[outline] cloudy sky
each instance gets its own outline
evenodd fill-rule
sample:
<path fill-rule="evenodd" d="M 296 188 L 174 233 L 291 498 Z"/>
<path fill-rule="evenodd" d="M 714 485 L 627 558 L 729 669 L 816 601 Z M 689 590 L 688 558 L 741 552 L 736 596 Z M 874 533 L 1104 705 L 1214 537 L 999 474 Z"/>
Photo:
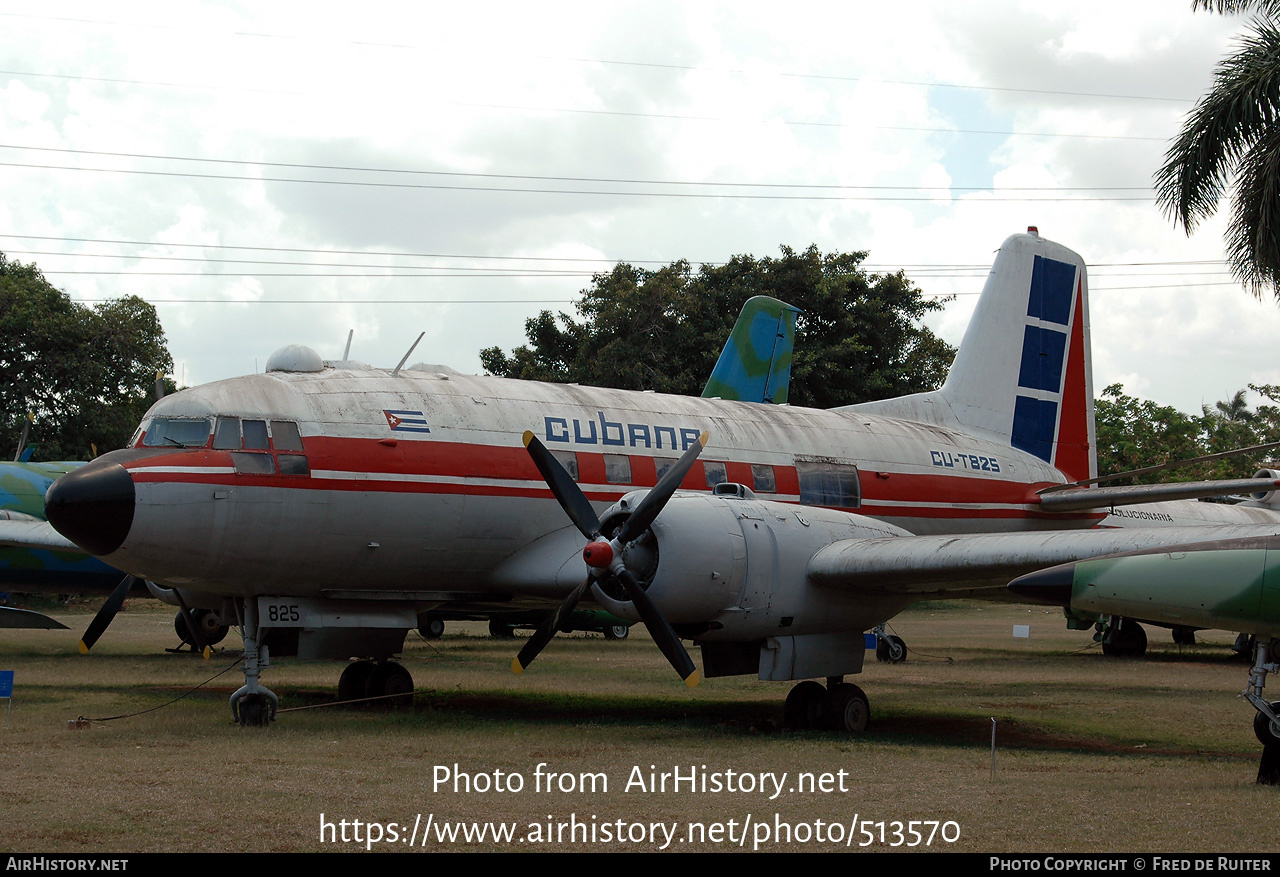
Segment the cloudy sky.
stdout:
<path fill-rule="evenodd" d="M 957 344 L 999 241 L 1029 225 L 1082 254 L 1091 267 L 1095 387 L 1120 382 L 1132 394 L 1195 412 L 1252 382 L 1280 383 L 1280 306 L 1252 299 L 1232 282 L 1222 262 L 1222 215 L 1187 238 L 1154 205 L 1150 184 L 1166 147 L 1245 21 L 1190 11 L 1189 1 L 1032 4 L 995 1 L 871 5 L 857 2 L 725 3 L 334 3 L 0 2 L 0 252 L 40 267 L 77 301 L 137 294 L 157 305 L 182 382 L 194 384 L 255 371 L 278 346 L 302 342 L 335 359 L 353 328 L 352 358 L 391 367 L 421 330 L 428 333 L 413 358 L 478 373 L 480 348 L 521 344 L 524 320 L 541 309 L 568 310 L 593 273 L 623 260 L 653 268 L 679 258 L 709 262 L 815 244 L 824 251 L 866 250 L 876 270 L 905 269 L 926 293 L 957 296 L 929 325 Z"/>

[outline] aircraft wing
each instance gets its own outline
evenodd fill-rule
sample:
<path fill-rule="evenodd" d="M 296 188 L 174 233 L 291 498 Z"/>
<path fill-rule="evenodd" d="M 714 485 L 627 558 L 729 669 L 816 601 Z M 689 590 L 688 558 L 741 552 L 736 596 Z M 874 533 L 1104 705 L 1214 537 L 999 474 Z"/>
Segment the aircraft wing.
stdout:
<path fill-rule="evenodd" d="M 11 629 L 67 629 L 66 625 L 46 615 L 30 610 L 26 610 L 13 607 L 3 606 L 0 609 L 0 628 Z"/>
<path fill-rule="evenodd" d="M 964 596 L 998 588 L 1001 592 L 1013 578 L 1050 566 L 1122 552 L 1151 549 L 1204 541 L 1211 528 L 1212 538 L 1226 540 L 1275 535 L 1280 529 L 1273 525 L 1242 525 L 1238 526 L 1148 528 L 1022 532 L 989 534 L 910 536 L 891 538 L 840 540 L 817 552 L 808 563 L 807 576 L 816 585 L 872 593 Z"/>
<path fill-rule="evenodd" d="M 1052 490 L 1040 493 L 1038 499 L 1041 509 L 1053 512 L 1068 512 L 1115 506 L 1140 504 L 1159 501 L 1270 492 L 1280 487 L 1280 480 L 1269 478 L 1251 478 L 1247 479 L 1133 485 Z"/>
<path fill-rule="evenodd" d="M 84 550 L 60 534 L 46 521 L 34 518 L 23 517 L 7 518 L 0 514 L 0 546 L 33 549 L 42 549 L 71 552 L 81 555 L 85 554 Z"/>

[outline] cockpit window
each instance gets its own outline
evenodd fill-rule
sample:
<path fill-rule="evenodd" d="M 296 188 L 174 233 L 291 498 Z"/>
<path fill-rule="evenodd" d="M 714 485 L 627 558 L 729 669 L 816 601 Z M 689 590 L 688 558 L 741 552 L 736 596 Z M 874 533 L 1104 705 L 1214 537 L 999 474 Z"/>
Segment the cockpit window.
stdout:
<path fill-rule="evenodd" d="M 239 419 L 234 417 L 218 417 L 214 434 L 213 448 L 221 450 L 238 450 L 240 446 L 240 428 Z"/>
<path fill-rule="evenodd" d="M 273 444 L 275 450 L 296 451 L 304 450 L 298 426 L 295 422 L 273 420 L 270 425 Z"/>
<path fill-rule="evenodd" d="M 270 450 L 268 439 L 266 422 L 262 420 L 247 420 L 242 420 L 243 430 L 243 447 L 247 450 Z"/>
<path fill-rule="evenodd" d="M 143 441 L 144 446 L 153 447 L 203 447 L 208 440 L 210 432 L 210 421 L 206 419 L 158 417 L 153 419 L 146 431 Z"/>

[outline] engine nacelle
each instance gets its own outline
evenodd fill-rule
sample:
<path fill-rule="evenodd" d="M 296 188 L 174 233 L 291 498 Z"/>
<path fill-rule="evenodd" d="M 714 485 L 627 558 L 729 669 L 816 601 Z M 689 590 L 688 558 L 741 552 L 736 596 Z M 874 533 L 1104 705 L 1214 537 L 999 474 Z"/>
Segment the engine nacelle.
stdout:
<path fill-rule="evenodd" d="M 629 571 L 639 580 L 658 609 L 674 626 L 695 630 L 699 639 L 737 639 L 827 629 L 863 629 L 829 593 L 815 594 L 805 575 L 808 562 L 817 551 L 836 541 L 854 538 L 878 538 L 907 535 L 906 531 L 889 524 L 846 512 L 724 495 L 680 494 L 671 498 L 648 532 L 628 545 L 623 558 Z M 593 597 L 612 613 L 631 620 L 640 620 L 637 612 L 616 582 L 593 586 Z M 628 494 L 602 516 L 602 531 L 607 537 L 615 532 L 638 502 L 640 494 Z"/>
<path fill-rule="evenodd" d="M 1260 504 L 1268 506 L 1275 507 L 1276 503 L 1276 489 L 1271 491 L 1257 492 L 1250 494 L 1251 499 Z M 1280 480 L 1280 471 L 1269 469 L 1260 469 L 1253 476 L 1254 479 L 1263 478 L 1273 480 Z"/>

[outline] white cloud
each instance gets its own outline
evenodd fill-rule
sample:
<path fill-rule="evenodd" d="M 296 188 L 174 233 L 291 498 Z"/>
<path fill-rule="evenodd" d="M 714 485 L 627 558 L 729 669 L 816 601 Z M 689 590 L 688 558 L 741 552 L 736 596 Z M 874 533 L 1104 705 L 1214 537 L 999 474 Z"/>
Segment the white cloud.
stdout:
<path fill-rule="evenodd" d="M 451 267 L 448 274 L 498 274 L 495 266 L 535 269 L 546 265 L 479 258 L 529 255 L 632 260 L 723 260 L 736 253 L 775 254 L 779 245 L 869 251 L 871 263 L 986 265 L 1001 239 L 1032 224 L 1100 266 L 1093 270 L 1096 385 L 1124 380 L 1127 389 L 1191 411 L 1252 381 L 1274 380 L 1275 304 L 1256 302 L 1184 266 L 1173 275 L 1121 278 L 1116 263 L 1220 260 L 1222 223 L 1219 218 L 1188 240 L 1148 202 L 1108 201 L 1117 194 L 1141 194 L 1159 164 L 1167 138 L 1208 81 L 1241 22 L 1158 3 L 1028 6 L 1011 2 L 926 4 L 887 9 L 829 2 L 775 4 L 135 4 L 122 6 L 52 0 L 35 10 L 2 5 L 10 74 L 0 74 L 0 249 L 36 261 L 77 298 L 136 293 L 158 302 L 172 350 L 192 383 L 249 371 L 284 343 L 310 343 L 339 356 L 348 329 L 357 328 L 353 356 L 393 363 L 419 330 L 429 332 L 417 358 L 478 370 L 478 350 L 523 341 L 523 321 L 541 309 L 570 310 L 587 277 L 285 277 L 309 269 L 317 274 L 376 273 L 373 269 L 139 259 L 138 256 Z M 869 189 L 660 187 L 666 193 L 822 195 L 823 199 L 634 196 L 655 188 L 635 180 L 803 184 Z M 238 161 L 611 180 L 605 183 L 415 174 L 366 173 L 239 164 Z M 998 187 L 1139 187 L 1139 191 L 1041 193 L 1090 200 L 1026 201 L 1027 193 L 934 190 L 993 183 Z M 963 295 L 929 321 L 951 341 L 959 341 L 974 297 Z M 969 277 L 919 280 L 929 292 L 976 292 L 985 267 Z M 41 152 L 23 146 L 201 158 L 216 163 Z M 613 194 L 527 194 L 476 189 L 572 188 Z M 46 251 L 119 254 L 129 259 L 19 254 Z M 360 180 L 401 186 L 349 186 L 283 180 Z M 143 246 L 80 243 L 74 238 L 141 241 Z M 245 301 L 306 298 L 318 304 L 251 304 Z M 389 299 L 442 301 L 438 304 L 358 304 Z M 1179 98 L 1185 102 L 1100 97 L 1099 94 Z M 431 254 L 412 258 L 357 255 L 372 252 Z"/>

